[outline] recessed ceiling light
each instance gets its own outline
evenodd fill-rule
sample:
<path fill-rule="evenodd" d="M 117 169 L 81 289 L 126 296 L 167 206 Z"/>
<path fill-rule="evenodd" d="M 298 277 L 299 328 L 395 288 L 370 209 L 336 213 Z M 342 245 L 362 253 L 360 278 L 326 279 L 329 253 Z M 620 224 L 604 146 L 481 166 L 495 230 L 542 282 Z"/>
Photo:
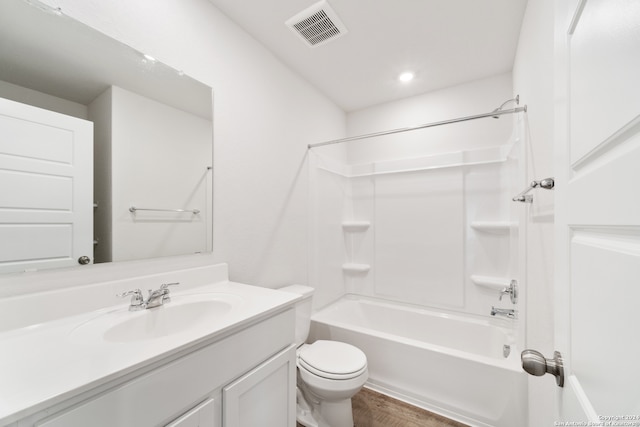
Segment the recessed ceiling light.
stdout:
<path fill-rule="evenodd" d="M 413 72 L 404 72 L 399 75 L 398 80 L 404 83 L 406 83 L 414 79 L 415 75 Z"/>
<path fill-rule="evenodd" d="M 143 57 L 147 60 L 151 62 L 154 62 L 158 60 L 152 56 L 147 54 L 143 54 Z"/>

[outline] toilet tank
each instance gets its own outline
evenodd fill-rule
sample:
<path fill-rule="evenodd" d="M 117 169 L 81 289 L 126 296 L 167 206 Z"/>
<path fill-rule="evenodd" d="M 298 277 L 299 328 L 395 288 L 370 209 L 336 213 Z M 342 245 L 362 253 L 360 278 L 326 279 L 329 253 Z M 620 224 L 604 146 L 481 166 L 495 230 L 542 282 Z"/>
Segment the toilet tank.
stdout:
<path fill-rule="evenodd" d="M 295 304 L 296 321 L 295 328 L 295 335 L 296 345 L 299 346 L 305 343 L 309 333 L 312 309 L 312 296 L 315 289 L 308 286 L 300 285 L 289 285 L 278 290 L 297 294 L 302 296 L 302 299 Z"/>

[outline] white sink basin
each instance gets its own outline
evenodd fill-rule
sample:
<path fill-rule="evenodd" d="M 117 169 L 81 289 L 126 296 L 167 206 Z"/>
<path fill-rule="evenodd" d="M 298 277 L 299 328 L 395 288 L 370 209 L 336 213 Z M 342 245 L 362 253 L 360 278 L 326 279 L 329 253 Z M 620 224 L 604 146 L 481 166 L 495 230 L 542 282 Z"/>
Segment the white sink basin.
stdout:
<path fill-rule="evenodd" d="M 205 293 L 188 295 L 172 295 L 172 301 L 161 306 L 154 308 L 131 312 L 126 307 L 104 313 L 80 325 L 72 330 L 70 335 L 72 340 L 84 342 L 91 341 L 98 341 L 118 343 L 136 342 L 164 338 L 175 334 L 204 329 L 213 326 L 225 318 L 242 300 L 239 296 L 220 293 Z"/>
<path fill-rule="evenodd" d="M 125 342 L 159 338 L 182 332 L 203 322 L 213 322 L 216 318 L 229 312 L 233 306 L 226 301 L 195 301 L 188 303 L 176 305 L 167 304 L 153 309 L 145 310 L 141 316 L 132 317 L 113 326 L 104 332 L 104 340 L 111 342 Z"/>

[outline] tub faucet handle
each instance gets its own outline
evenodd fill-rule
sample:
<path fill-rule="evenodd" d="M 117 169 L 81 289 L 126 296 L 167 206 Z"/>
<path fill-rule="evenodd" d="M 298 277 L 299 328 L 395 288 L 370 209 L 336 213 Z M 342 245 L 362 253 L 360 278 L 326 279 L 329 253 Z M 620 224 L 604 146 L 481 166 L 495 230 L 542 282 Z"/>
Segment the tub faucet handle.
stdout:
<path fill-rule="evenodd" d="M 510 298 L 512 304 L 516 304 L 518 300 L 518 291 L 517 280 L 513 279 L 512 281 L 511 279 L 510 285 L 504 288 L 500 291 L 499 300 L 501 301 L 503 296 L 509 294 Z"/>

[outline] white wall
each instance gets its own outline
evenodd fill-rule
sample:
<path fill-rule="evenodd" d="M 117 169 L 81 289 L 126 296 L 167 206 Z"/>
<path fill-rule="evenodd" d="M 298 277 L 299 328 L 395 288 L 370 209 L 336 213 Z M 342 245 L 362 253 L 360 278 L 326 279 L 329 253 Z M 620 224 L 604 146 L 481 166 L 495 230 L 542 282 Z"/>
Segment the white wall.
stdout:
<path fill-rule="evenodd" d="M 528 105 L 527 122 L 528 180 L 539 179 L 553 176 L 553 107 L 554 103 L 553 88 L 554 58 L 554 0 L 536 0 L 528 3 L 522 27 L 513 71 L 514 91 L 520 93 L 523 101 Z M 553 300 L 554 247 L 553 232 L 553 192 L 535 191 L 534 203 L 526 208 L 527 232 L 526 236 L 527 272 L 525 288 L 527 303 L 527 347 L 535 349 L 547 355 L 553 354 L 554 331 Z M 545 378 L 529 377 L 529 418 L 531 427 L 553 425 L 553 406 L 556 383 Z"/>
<path fill-rule="evenodd" d="M 212 125 L 211 121 L 114 86 L 111 90 L 112 98 L 111 180 L 112 188 L 112 221 L 111 225 L 112 261 L 118 261 L 205 252 L 211 246 L 210 238 L 211 232 L 206 220 L 210 217 L 210 173 L 208 169 L 212 161 Z M 131 205 L 141 208 L 200 210 L 199 214 L 145 211 L 128 212 Z"/>
<path fill-rule="evenodd" d="M 348 259 L 348 251 L 346 239 L 342 231 L 342 222 L 350 217 L 348 211 L 350 197 L 347 193 L 350 187 L 347 178 L 338 173 L 334 173 L 329 166 L 333 160 L 321 155 L 315 149 L 310 151 L 310 176 L 309 213 L 310 217 L 309 230 L 309 285 L 316 289 L 313 298 L 314 309 L 319 309 L 345 294 L 345 289 L 342 266 Z"/>
<path fill-rule="evenodd" d="M 56 112 L 87 120 L 88 115 L 87 106 L 31 89 L 9 83 L 4 81 L 0 81 L 0 97 Z"/>
<path fill-rule="evenodd" d="M 94 199 L 99 205 L 94 211 L 94 236 L 98 241 L 94 254 L 95 262 L 122 261 L 207 252 L 211 247 L 211 172 L 207 169 L 212 163 L 212 121 L 120 88 L 112 86 L 89 105 L 89 114 L 94 123 L 94 174 L 95 178 Z M 144 211 L 129 213 L 129 206 L 162 209 L 198 209 L 200 214 Z"/>
<path fill-rule="evenodd" d="M 94 238 L 99 242 L 94 247 L 94 261 L 99 263 L 112 261 L 112 142 L 112 86 L 91 102 L 88 107 L 89 117 L 94 122 L 94 150 L 93 169 L 94 177 L 93 200 L 99 205 L 94 211 Z"/>
<path fill-rule="evenodd" d="M 351 136 L 424 124 L 444 120 L 489 112 L 501 105 L 504 101 L 513 98 L 511 73 L 503 74 L 379 105 L 349 113 L 347 117 L 347 134 Z M 349 143 L 348 149 L 350 163 L 355 163 L 426 154 L 432 155 L 466 149 L 501 145 L 511 137 L 512 123 L 510 117 L 506 116 L 496 120 L 483 119 L 421 130 Z M 506 108 L 514 107 L 511 103 Z"/>
<path fill-rule="evenodd" d="M 206 0 L 157 0 L 90 2 L 82 0 L 45 0 L 48 4 L 61 8 L 63 12 L 195 78 L 212 87 L 214 91 L 214 260 L 229 263 L 231 280 L 268 286 L 307 282 L 307 199 L 306 144 L 343 136 L 345 129 L 345 113 L 295 74 Z"/>

